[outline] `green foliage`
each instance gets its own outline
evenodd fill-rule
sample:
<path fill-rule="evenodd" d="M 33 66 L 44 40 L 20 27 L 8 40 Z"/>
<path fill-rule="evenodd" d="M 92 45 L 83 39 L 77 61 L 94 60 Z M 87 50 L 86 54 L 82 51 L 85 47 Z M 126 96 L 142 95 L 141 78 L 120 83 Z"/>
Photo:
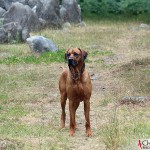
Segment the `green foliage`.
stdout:
<path fill-rule="evenodd" d="M 88 14 L 93 14 L 102 15 L 117 14 L 124 14 L 133 15 L 137 15 L 145 13 L 150 13 L 150 1 L 146 0 L 78 0 L 79 4 L 80 3 L 83 13 Z"/>
<path fill-rule="evenodd" d="M 0 60 L 0 64 L 11 64 L 24 63 L 37 64 L 44 63 L 48 64 L 46 63 L 57 62 L 64 62 L 64 50 L 60 50 L 57 52 L 46 52 L 39 56 L 32 55 L 30 56 L 25 56 L 21 57 L 17 56 L 13 56 Z"/>
<path fill-rule="evenodd" d="M 84 1 L 79 1 L 80 5 L 81 3 L 81 8 L 84 13 L 88 13 L 99 14 L 103 14 L 107 12 L 107 4 L 105 0 L 88 0 Z"/>
<path fill-rule="evenodd" d="M 107 3 L 107 9 L 108 13 L 116 14 L 120 14 L 122 12 L 122 8 L 120 4 L 120 1 L 118 0 L 119 1 L 115 0 L 108 0 L 106 1 Z"/>
<path fill-rule="evenodd" d="M 125 11 L 123 12 L 127 14 L 136 15 L 146 13 L 150 13 L 150 1 L 144 0 L 126 0 L 121 2 L 122 11 Z"/>

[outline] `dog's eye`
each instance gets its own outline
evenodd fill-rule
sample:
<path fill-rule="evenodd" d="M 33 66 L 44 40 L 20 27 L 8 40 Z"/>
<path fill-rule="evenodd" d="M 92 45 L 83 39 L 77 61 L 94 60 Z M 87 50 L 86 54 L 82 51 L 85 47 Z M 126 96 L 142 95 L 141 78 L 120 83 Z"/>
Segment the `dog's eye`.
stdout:
<path fill-rule="evenodd" d="M 74 55 L 76 57 L 80 56 L 79 55 L 79 54 L 75 52 Z"/>
<path fill-rule="evenodd" d="M 69 53 L 68 52 L 67 57 L 70 57 L 71 54 Z"/>

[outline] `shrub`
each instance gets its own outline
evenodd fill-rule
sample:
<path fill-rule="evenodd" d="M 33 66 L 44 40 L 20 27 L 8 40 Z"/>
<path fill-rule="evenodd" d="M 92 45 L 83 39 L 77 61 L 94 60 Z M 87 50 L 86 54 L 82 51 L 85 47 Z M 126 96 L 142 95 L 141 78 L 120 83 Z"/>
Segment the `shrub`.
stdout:
<path fill-rule="evenodd" d="M 150 1 L 146 0 L 78 0 L 78 3 L 80 3 L 81 7 L 83 13 L 87 14 L 91 13 L 90 14 L 104 15 L 109 14 L 120 14 L 120 13 L 132 15 L 136 15 L 144 13 L 150 13 Z"/>
<path fill-rule="evenodd" d="M 146 13 L 150 13 L 150 1 L 144 0 L 126 0 L 121 2 L 121 6 L 124 12 L 124 13 L 128 14 L 135 15 Z"/>

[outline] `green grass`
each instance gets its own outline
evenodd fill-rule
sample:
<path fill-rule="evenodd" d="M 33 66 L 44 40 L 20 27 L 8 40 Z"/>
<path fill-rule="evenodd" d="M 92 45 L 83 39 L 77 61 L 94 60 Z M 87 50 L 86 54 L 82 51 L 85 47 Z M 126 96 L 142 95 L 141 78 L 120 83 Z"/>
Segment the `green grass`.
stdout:
<path fill-rule="evenodd" d="M 92 51 L 91 51 L 89 55 L 93 57 L 101 55 L 99 56 L 113 56 L 113 52 L 112 51 L 100 50 L 94 50 Z"/>
<path fill-rule="evenodd" d="M 59 52 L 46 52 L 39 56 L 32 55 L 30 56 L 23 56 L 21 57 L 17 56 L 13 56 L 6 58 L 0 60 L 0 64 L 16 64 L 20 63 L 35 64 L 46 63 L 46 64 L 54 62 L 64 62 L 64 52 L 66 51 L 62 50 L 57 51 Z"/>
<path fill-rule="evenodd" d="M 60 50 L 57 52 L 46 52 L 38 56 L 33 55 L 25 56 L 12 56 L 5 58 L 4 58 L 0 60 L 0 64 L 6 64 L 8 65 L 13 64 L 17 64 L 21 63 L 20 64 L 24 63 L 29 64 L 39 64 L 43 63 L 47 64 L 51 63 L 56 62 L 60 63 L 65 62 L 65 58 L 64 56 L 65 50 Z M 113 55 L 112 51 L 105 51 L 93 50 L 93 51 L 89 53 L 89 57 L 93 57 L 92 58 L 96 56 L 113 56 Z M 87 59 L 86 62 L 91 62 L 90 59 Z"/>

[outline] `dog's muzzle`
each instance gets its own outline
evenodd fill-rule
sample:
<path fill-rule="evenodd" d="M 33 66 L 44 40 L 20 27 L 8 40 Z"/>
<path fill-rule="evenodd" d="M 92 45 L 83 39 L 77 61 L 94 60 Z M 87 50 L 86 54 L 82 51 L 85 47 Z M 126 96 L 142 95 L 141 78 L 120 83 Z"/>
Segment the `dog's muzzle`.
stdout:
<path fill-rule="evenodd" d="M 69 58 L 68 60 L 68 64 L 69 66 L 73 66 L 73 67 L 77 66 L 77 62 L 74 60 L 72 59 L 74 58 Z"/>

